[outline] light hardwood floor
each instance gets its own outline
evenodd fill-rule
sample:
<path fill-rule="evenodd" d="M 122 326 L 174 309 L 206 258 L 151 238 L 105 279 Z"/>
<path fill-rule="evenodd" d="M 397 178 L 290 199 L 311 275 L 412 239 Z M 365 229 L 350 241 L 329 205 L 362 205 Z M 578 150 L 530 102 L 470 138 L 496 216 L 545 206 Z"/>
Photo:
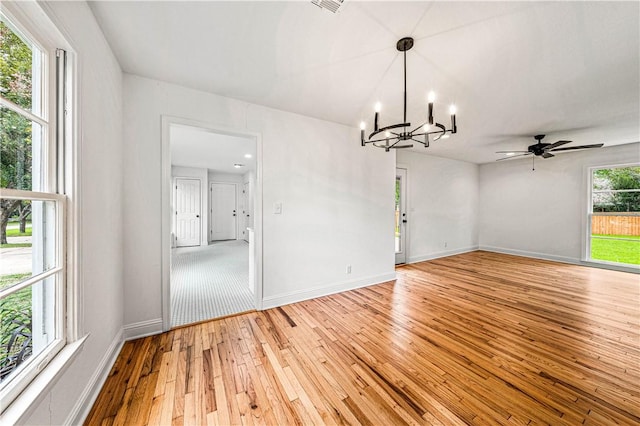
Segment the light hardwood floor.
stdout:
<path fill-rule="evenodd" d="M 268 310 L 203 323 L 126 343 L 85 424 L 89 425 L 184 424 L 259 424 L 276 425 L 347 424 L 380 425 L 413 424 L 453 425 L 464 424 L 638 425 L 640 420 L 640 279 L 637 275 L 484 252 L 476 252 L 400 267 L 396 281 Z"/>

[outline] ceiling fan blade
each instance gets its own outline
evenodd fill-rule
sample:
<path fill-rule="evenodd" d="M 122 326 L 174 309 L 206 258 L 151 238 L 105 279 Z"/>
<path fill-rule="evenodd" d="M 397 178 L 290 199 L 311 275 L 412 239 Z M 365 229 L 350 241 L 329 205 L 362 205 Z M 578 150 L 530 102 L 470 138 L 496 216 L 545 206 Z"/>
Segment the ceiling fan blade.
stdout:
<path fill-rule="evenodd" d="M 397 149 L 412 148 L 413 146 L 413 144 L 409 144 L 411 145 L 400 145 L 392 146 L 393 149 Z"/>
<path fill-rule="evenodd" d="M 526 156 L 530 155 L 531 154 L 527 152 L 526 154 L 521 154 L 512 156 L 508 156 L 503 158 L 497 159 L 496 161 L 508 160 L 514 158 Z"/>
<path fill-rule="evenodd" d="M 550 150 L 554 152 L 562 151 L 577 150 L 581 149 L 598 148 L 602 147 L 605 144 L 601 143 L 599 144 L 583 145 L 579 146 L 563 148 L 558 148 Z"/>
<path fill-rule="evenodd" d="M 512 153 L 527 153 L 530 151 L 523 151 L 517 150 L 519 151 L 496 151 L 495 153 L 503 154 Z"/>
<path fill-rule="evenodd" d="M 548 152 L 543 152 L 542 155 L 543 158 L 549 158 L 554 157 L 554 155 Z"/>
<path fill-rule="evenodd" d="M 566 144 L 571 142 L 573 141 L 560 140 L 546 147 L 545 148 L 546 151 L 551 150 L 558 147 Z"/>

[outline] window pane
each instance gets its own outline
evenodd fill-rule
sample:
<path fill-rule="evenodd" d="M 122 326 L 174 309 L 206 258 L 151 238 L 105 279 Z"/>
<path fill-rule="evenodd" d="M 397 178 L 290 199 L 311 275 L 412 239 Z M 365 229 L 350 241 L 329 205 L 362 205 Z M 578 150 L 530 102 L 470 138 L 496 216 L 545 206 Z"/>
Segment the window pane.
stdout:
<path fill-rule="evenodd" d="M 591 259 L 633 265 L 640 265 L 640 237 L 615 238 L 592 236 L 591 243 Z"/>
<path fill-rule="evenodd" d="M 43 132 L 42 126 L 25 118 L 8 108 L 0 106 L 0 186 L 6 188 L 39 191 L 43 191 L 44 164 L 42 160 Z"/>
<path fill-rule="evenodd" d="M 39 116 L 42 116 L 42 53 L 25 39 L 4 16 L 0 14 L 0 96 Z"/>
<path fill-rule="evenodd" d="M 631 190 L 631 192 L 594 192 L 592 202 L 593 212 L 640 212 L 640 167 L 617 167 L 619 168 L 599 169 L 593 171 L 592 188 L 593 191 L 612 191 Z"/>
<path fill-rule="evenodd" d="M 55 307 L 55 284 L 57 277 L 53 276 L 10 295 L 0 300 L 0 383 L 5 384 L 28 360 L 32 355 L 37 355 L 45 349 L 55 338 L 54 318 L 53 314 Z"/>
<path fill-rule="evenodd" d="M 32 322 L 32 309 L 31 305 L 32 293 L 32 288 L 28 287 L 11 295 L 4 299 L 0 300 L 0 380 L 4 381 L 4 379 L 32 354 L 32 340 L 31 336 Z"/>
<path fill-rule="evenodd" d="M 56 245 L 56 218 L 55 203 L 51 201 L 18 200 L 0 199 L 0 215 L 7 218 L 5 232 L 1 235 L 4 239 L 0 248 L 0 282 L 3 287 L 8 287 L 55 267 L 56 263 L 55 251 Z"/>
<path fill-rule="evenodd" d="M 402 250 L 402 236 L 400 230 L 400 201 L 401 181 L 400 177 L 396 177 L 395 190 L 395 244 L 395 253 L 400 253 Z"/>

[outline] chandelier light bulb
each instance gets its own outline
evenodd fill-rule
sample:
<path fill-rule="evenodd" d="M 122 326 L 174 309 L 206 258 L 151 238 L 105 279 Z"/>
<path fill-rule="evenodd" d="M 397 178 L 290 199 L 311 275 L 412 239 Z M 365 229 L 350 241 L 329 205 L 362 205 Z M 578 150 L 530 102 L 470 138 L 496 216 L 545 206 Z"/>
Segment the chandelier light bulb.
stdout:
<path fill-rule="evenodd" d="M 381 104 L 380 102 L 376 102 L 375 106 L 374 107 L 374 111 L 378 113 L 381 111 Z"/>
<path fill-rule="evenodd" d="M 431 125 L 428 123 L 426 123 L 423 127 L 424 132 L 429 132 L 431 129 Z"/>
<path fill-rule="evenodd" d="M 389 138 L 391 135 L 390 131 L 386 131 L 385 133 L 385 137 Z"/>
<path fill-rule="evenodd" d="M 451 115 L 455 115 L 457 111 L 456 105 L 452 104 L 449 109 Z"/>
<path fill-rule="evenodd" d="M 433 103 L 435 100 L 435 93 L 434 91 L 430 91 L 428 94 L 427 101 L 428 99 L 428 103 Z"/>
<path fill-rule="evenodd" d="M 360 128 L 361 130 L 365 130 L 366 126 L 365 122 L 363 121 L 361 121 L 360 124 Z"/>

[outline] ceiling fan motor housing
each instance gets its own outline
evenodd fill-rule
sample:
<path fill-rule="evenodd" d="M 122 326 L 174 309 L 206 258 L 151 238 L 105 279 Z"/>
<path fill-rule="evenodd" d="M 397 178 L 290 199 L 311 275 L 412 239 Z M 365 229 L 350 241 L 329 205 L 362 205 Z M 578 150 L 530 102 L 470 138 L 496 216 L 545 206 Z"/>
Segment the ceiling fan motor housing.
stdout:
<path fill-rule="evenodd" d="M 532 153 L 537 156 L 539 156 L 543 154 L 546 147 L 552 144 L 537 142 L 539 143 L 532 145 L 528 147 L 528 151 Z"/>

